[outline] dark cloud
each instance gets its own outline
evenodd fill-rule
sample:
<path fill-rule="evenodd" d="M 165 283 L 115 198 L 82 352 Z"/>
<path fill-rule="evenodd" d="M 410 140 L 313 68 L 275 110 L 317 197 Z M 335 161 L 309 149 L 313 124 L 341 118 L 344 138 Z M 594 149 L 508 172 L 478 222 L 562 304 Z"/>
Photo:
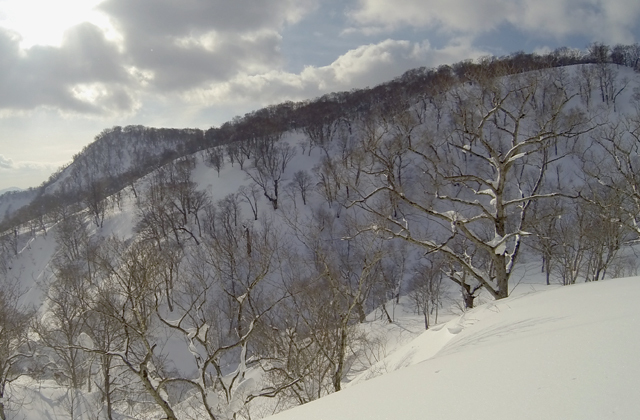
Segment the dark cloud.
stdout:
<path fill-rule="evenodd" d="M 263 67 L 277 65 L 279 61 L 278 45 L 279 37 L 273 33 L 265 33 L 253 39 L 243 40 L 232 37 L 217 40 L 213 49 L 209 49 L 200 44 L 177 45 L 170 42 L 161 42 L 157 40 L 141 40 L 135 36 L 128 35 L 127 50 L 134 65 L 142 70 L 151 71 L 154 77 L 148 81 L 158 91 L 171 91 L 187 89 L 196 87 L 206 82 L 221 81 L 234 76 L 240 69 L 247 70 L 253 67 Z"/>
<path fill-rule="evenodd" d="M 148 81 L 152 87 L 160 91 L 172 91 L 194 88 L 206 82 L 222 81 L 231 78 L 240 71 L 263 70 L 269 67 L 276 66 L 281 62 L 280 48 L 281 38 L 278 32 L 286 22 L 294 20 L 300 12 L 301 1 L 268 1 L 189 0 L 180 2 L 169 0 L 109 0 L 101 4 L 100 9 L 109 15 L 112 23 L 124 37 L 124 50 L 132 65 L 153 75 Z"/>
<path fill-rule="evenodd" d="M 292 20 L 300 13 L 304 2 L 297 0 L 262 0 L 240 1 L 218 0 L 185 0 L 178 2 L 174 0 L 107 0 L 98 7 L 111 16 L 119 28 L 130 34 L 143 35 L 144 38 L 161 37 L 169 38 L 201 35 L 214 29 L 218 33 L 239 34 L 281 27 L 285 21 Z"/>
<path fill-rule="evenodd" d="M 101 84 L 105 90 L 128 84 L 130 77 L 122 66 L 122 59 L 116 45 L 106 40 L 101 30 L 94 25 L 87 23 L 83 23 L 68 30 L 60 47 L 44 46 L 35 46 L 23 51 L 19 49 L 20 38 L 9 31 L 0 28 L 0 54 L 2 58 L 0 66 L 0 109 L 28 110 L 41 106 L 45 106 L 83 113 L 95 113 L 103 110 L 100 104 L 77 95 L 78 85 Z M 121 101 L 120 105 L 129 106 Z"/>

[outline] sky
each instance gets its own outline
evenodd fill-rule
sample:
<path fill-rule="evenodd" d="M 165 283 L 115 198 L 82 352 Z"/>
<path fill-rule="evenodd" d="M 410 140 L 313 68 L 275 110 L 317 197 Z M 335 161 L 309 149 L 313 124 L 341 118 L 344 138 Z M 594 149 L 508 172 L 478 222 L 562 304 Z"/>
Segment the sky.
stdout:
<path fill-rule="evenodd" d="M 36 187 L 89 143 L 105 128 L 135 124 L 158 127 L 194 127 L 206 129 L 270 104 L 311 99 L 326 93 L 374 86 L 419 66 L 433 67 L 488 55 L 499 56 L 518 51 L 546 52 L 561 46 L 584 49 L 592 42 L 632 44 L 640 40 L 640 2 L 634 0 L 179 0 L 0 0 L 0 189 Z"/>

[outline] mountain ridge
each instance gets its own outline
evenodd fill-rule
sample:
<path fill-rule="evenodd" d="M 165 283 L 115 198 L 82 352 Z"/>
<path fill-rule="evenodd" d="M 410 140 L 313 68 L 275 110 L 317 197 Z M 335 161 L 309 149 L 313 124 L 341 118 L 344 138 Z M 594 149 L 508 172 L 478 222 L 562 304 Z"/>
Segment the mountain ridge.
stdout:
<path fill-rule="evenodd" d="M 572 50 L 560 48 L 545 55 L 518 52 L 502 57 L 483 57 L 476 63 L 468 60 L 432 69 L 422 67 L 410 70 L 395 79 L 372 88 L 327 94 L 322 97 L 297 103 L 285 102 L 260 109 L 208 130 L 155 128 L 136 125 L 105 129 L 68 164 L 60 168 L 42 185 L 35 188 L 35 198 L 12 204 L 11 208 L 0 201 L 0 231 L 42 215 L 44 209 L 53 207 L 57 198 L 69 202 L 79 202 L 82 195 L 90 194 L 88 182 L 98 186 L 92 188 L 102 196 L 114 194 L 131 182 L 173 159 L 218 145 L 249 140 L 256 135 L 303 129 L 318 142 L 332 130 L 322 123 L 365 111 L 372 103 L 383 104 L 390 109 L 406 106 L 411 101 L 430 100 L 456 83 L 470 83 L 484 78 L 535 70 L 604 62 L 636 68 L 640 65 L 640 60 L 633 55 L 633 46 L 617 46 L 616 51 L 609 54 L 608 47 L 594 43 L 589 51 L 578 54 Z M 138 137 L 150 145 L 150 153 L 137 159 L 134 166 L 130 154 Z M 167 145 L 158 149 L 154 141 L 160 137 Z M 21 207 L 28 207 L 32 200 L 37 201 L 20 214 L 16 214 Z M 132 145 L 122 150 L 122 142 Z M 112 145 L 114 138 L 120 146 Z M 193 138 L 183 141 L 184 136 Z"/>

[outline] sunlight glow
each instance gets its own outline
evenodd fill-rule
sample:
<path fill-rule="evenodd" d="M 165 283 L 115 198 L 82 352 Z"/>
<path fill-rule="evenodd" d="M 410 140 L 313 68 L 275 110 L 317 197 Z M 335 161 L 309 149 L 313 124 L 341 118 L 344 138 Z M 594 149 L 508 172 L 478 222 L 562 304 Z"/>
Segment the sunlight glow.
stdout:
<path fill-rule="evenodd" d="M 76 84 L 72 89 L 73 96 L 84 102 L 92 103 L 96 102 L 99 98 L 108 95 L 108 90 L 102 84 L 98 83 L 94 83 L 90 84 Z"/>
<path fill-rule="evenodd" d="M 62 42 L 64 33 L 67 29 L 83 22 L 90 22 L 104 29 L 107 33 L 111 32 L 107 17 L 95 9 L 103 0 L 60 0 L 56 1 L 38 0 L 0 0 L 0 26 L 11 30 L 19 34 L 22 39 L 20 44 L 21 48 L 26 49 L 36 45 L 60 46 Z M 110 38 L 114 38 L 112 32 Z"/>

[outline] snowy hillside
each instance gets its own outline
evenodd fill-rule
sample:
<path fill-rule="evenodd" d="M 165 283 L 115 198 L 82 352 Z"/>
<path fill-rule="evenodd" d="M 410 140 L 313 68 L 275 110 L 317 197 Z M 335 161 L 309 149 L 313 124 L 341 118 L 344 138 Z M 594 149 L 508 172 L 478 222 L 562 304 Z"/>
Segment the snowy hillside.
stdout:
<path fill-rule="evenodd" d="M 8 189 L 1 193 L 0 194 L 0 222 L 6 217 L 10 215 L 22 207 L 27 205 L 34 200 L 34 199 L 38 194 L 37 190 L 30 190 Z"/>
<path fill-rule="evenodd" d="M 419 418 L 496 420 L 527 419 L 599 420 L 604 419 L 637 419 L 640 411 L 640 401 L 637 395 L 640 385 L 640 337 L 637 333 L 640 318 L 634 297 L 640 293 L 640 278 L 625 278 L 518 295 L 478 307 L 453 320 L 427 331 L 380 362 L 397 370 L 302 406 L 269 418 L 275 420 L 415 419 Z"/>
<path fill-rule="evenodd" d="M 0 355 L 7 354 L 7 368 L 0 369 L 0 412 L 27 419 L 257 419 L 278 413 L 275 419 L 408 418 L 629 418 L 639 407 L 631 392 L 638 388 L 639 364 L 633 361 L 640 342 L 634 335 L 634 299 L 640 278 L 610 279 L 638 275 L 637 247 L 640 180 L 635 175 L 640 127 L 640 75 L 629 68 L 603 62 L 517 72 L 497 61 L 423 70 L 373 90 L 328 95 L 313 101 L 265 108 L 213 130 L 176 132 L 138 127 L 105 129 L 101 141 L 91 145 L 22 211 L 4 225 L 0 243 Z M 21 192 L 0 207 L 15 211 Z"/>

